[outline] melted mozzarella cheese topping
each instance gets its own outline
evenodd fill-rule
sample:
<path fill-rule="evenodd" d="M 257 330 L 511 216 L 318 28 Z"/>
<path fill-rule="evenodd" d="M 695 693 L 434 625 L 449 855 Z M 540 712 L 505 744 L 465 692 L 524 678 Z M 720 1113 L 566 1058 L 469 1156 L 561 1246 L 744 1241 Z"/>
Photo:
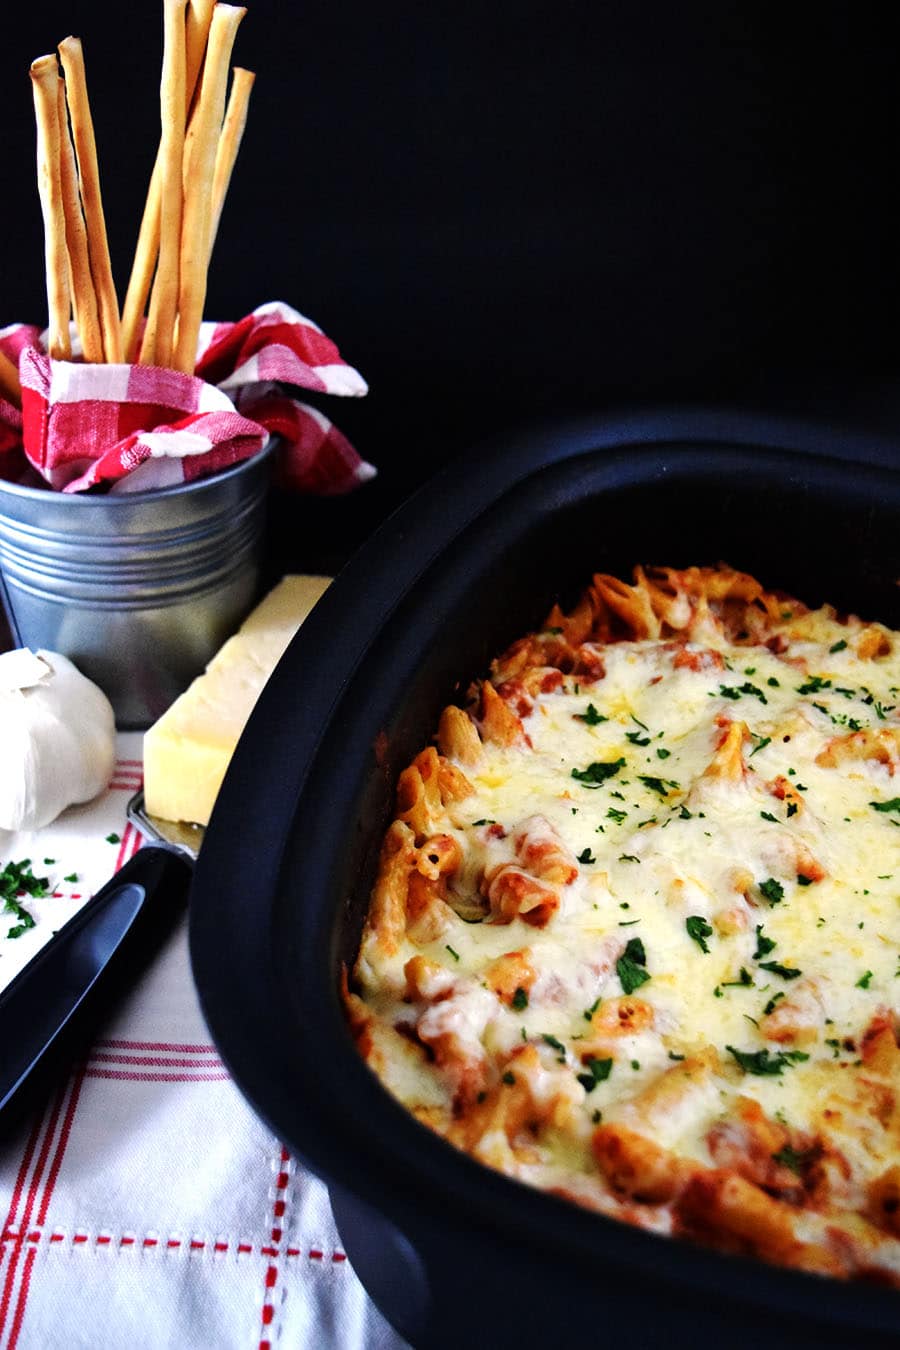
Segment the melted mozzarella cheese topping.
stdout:
<path fill-rule="evenodd" d="M 603 645 L 600 678 L 565 677 L 515 704 L 523 735 L 504 744 L 486 739 L 475 764 L 449 758 L 472 790 L 446 802 L 433 831 L 454 840 L 462 861 L 447 876 L 437 921 L 424 940 L 404 935 L 393 951 L 369 928 L 356 971 L 370 1028 L 369 1063 L 420 1118 L 494 1167 L 651 1229 L 690 1231 L 789 1264 L 846 1275 L 872 1267 L 900 1279 L 900 1232 L 878 1215 L 876 1190 L 900 1163 L 894 1023 L 900 975 L 900 642 L 886 637 L 876 658 L 859 658 L 852 629 L 819 610 L 794 619 L 781 643 L 737 644 L 710 622 L 698 642 L 622 641 Z M 691 1207 L 691 1187 L 717 1187 L 715 1204 L 725 1207 L 725 1175 L 777 1208 L 797 1247 L 778 1251 L 721 1216 L 706 1234 Z M 557 906 L 547 922 L 533 922 L 525 901 L 511 919 L 496 896 L 521 896 L 528 885 L 551 892 Z M 640 1185 L 615 1161 L 635 1134 L 644 1148 Z M 653 1182 L 645 1154 L 651 1145 L 665 1151 L 665 1164 Z M 833 1254 L 835 1223 L 854 1259 Z M 433 982 L 410 975 L 413 958 L 423 958 Z"/>

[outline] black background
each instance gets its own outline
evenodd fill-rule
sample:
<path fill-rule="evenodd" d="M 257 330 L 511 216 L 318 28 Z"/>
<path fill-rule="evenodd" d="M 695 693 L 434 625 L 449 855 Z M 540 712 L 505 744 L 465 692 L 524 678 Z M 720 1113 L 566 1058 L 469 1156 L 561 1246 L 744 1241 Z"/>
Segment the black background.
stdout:
<path fill-rule="evenodd" d="M 885 6 L 616 3 L 533 0 L 411 4 L 250 0 L 234 57 L 259 75 L 212 266 L 207 316 L 238 317 L 265 300 L 283 299 L 318 321 L 371 383 L 368 399 L 323 404 L 381 474 L 372 486 L 305 516 L 349 549 L 408 489 L 484 434 L 542 415 L 640 403 L 710 402 L 820 410 L 864 421 L 894 420 L 900 233 L 893 186 L 900 164 L 895 52 Z M 2 49 L 4 200 L 0 322 L 45 320 L 40 216 L 35 184 L 29 62 L 73 31 L 84 41 L 115 277 L 123 295 L 158 133 L 161 6 L 152 0 L 48 0 L 5 7 Z"/>

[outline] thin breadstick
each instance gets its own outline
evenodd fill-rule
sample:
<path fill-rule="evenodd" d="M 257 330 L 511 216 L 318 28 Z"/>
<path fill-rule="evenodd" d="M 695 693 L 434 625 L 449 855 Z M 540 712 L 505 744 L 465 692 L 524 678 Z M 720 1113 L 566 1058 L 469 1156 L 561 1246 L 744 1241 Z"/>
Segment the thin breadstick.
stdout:
<path fill-rule="evenodd" d="M 64 215 L 60 171 L 60 145 L 57 86 L 59 81 L 58 64 L 55 56 L 49 54 L 33 62 L 30 68 L 38 133 L 37 146 L 38 184 L 44 225 L 45 243 L 45 262 L 49 317 L 48 348 L 51 357 L 64 360 L 72 358 L 69 330 L 70 302 Z"/>
<path fill-rule="evenodd" d="M 237 29 L 246 12 L 245 8 L 219 3 L 214 8 L 199 97 L 186 138 L 184 163 L 185 185 L 178 314 L 178 331 L 173 367 L 191 374 L 194 370 L 197 343 L 206 296 L 207 274 L 212 218 L 212 188 L 217 145 L 224 115 L 229 63 Z"/>
<path fill-rule="evenodd" d="M 158 156 L 153 168 L 123 310 L 121 331 L 124 359 L 132 363 L 137 357 L 140 339 L 139 326 L 144 314 L 156 264 L 159 246 L 162 161 Z"/>
<path fill-rule="evenodd" d="M 162 149 L 160 145 L 150 182 L 122 315 L 122 343 L 126 361 L 135 361 L 138 352 L 140 323 L 145 311 L 157 260 L 160 238 L 160 211 L 162 160 Z M 200 77 L 215 0 L 189 0 L 186 12 L 186 80 L 186 111 L 192 99 Z"/>
<path fill-rule="evenodd" d="M 186 35 L 186 87 L 185 124 L 187 125 L 192 104 L 199 89 L 200 79 L 208 42 L 210 28 L 216 0 L 188 0 L 185 23 Z"/>
<path fill-rule="evenodd" d="M 66 97 L 69 109 L 88 241 L 91 270 L 98 302 L 98 309 L 106 361 L 116 363 L 122 360 L 118 303 L 113 282 L 102 202 L 94 132 L 87 91 L 82 47 L 79 38 L 68 37 L 58 47 L 66 79 Z"/>
<path fill-rule="evenodd" d="M 13 362 L 0 350 L 0 396 L 4 397 L 7 401 L 17 407 L 21 407 L 21 386 L 17 369 Z"/>
<path fill-rule="evenodd" d="M 159 258 L 147 325 L 141 350 L 141 363 L 169 366 L 177 310 L 182 204 L 182 172 L 185 130 L 185 88 L 186 68 L 185 25 L 185 0 L 164 0 L 164 51 L 161 86 L 161 136 L 160 145 L 161 177 Z"/>
<path fill-rule="evenodd" d="M 80 336 L 83 358 L 88 363 L 103 362 L 104 352 L 98 314 L 97 301 L 90 269 L 87 236 L 78 188 L 74 151 L 70 137 L 63 79 L 58 78 L 57 83 L 60 148 L 60 174 L 73 311 L 77 330 Z"/>
<path fill-rule="evenodd" d="M 209 252 L 211 257 L 217 235 L 223 207 L 246 124 L 250 94 L 256 75 L 244 68 L 234 67 L 228 104 L 217 148 L 213 184 L 212 222 Z"/>

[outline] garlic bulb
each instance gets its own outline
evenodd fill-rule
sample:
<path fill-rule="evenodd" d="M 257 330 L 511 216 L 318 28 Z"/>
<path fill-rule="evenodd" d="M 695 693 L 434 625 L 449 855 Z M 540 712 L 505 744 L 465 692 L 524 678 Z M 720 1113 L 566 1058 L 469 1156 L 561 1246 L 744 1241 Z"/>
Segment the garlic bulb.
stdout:
<path fill-rule="evenodd" d="M 23 648 L 0 655 L 0 827 L 8 830 L 39 829 L 53 821 L 67 806 L 92 799 L 109 783 L 115 761 L 115 727 L 112 706 L 99 688 L 79 672 L 67 658 L 57 653 Z"/>

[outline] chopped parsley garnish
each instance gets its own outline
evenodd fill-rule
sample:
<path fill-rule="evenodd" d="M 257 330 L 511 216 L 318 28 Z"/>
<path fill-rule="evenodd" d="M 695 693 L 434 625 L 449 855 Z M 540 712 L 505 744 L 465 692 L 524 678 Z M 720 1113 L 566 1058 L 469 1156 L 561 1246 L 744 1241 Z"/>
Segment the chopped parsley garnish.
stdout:
<path fill-rule="evenodd" d="M 656 755 L 659 759 L 664 760 L 671 756 L 671 751 L 663 747 L 658 747 L 656 750 Z"/>
<path fill-rule="evenodd" d="M 812 705 L 830 717 L 830 719 L 835 725 L 846 726 L 852 731 L 858 731 L 862 729 L 863 725 L 858 719 L 842 714 L 835 714 L 831 712 L 821 704 L 815 703 Z"/>
<path fill-rule="evenodd" d="M 771 877 L 759 884 L 759 889 L 761 893 L 768 901 L 770 905 L 774 905 L 780 902 L 784 897 L 784 887 L 775 879 Z"/>
<path fill-rule="evenodd" d="M 598 787 L 610 778 L 614 777 L 625 764 L 625 759 L 621 757 L 615 761 L 599 762 L 593 762 L 583 770 L 575 769 L 571 770 L 571 776 L 589 787 Z"/>
<path fill-rule="evenodd" d="M 593 1016 L 601 1002 L 601 998 L 598 996 L 590 1008 L 586 1009 L 583 1014 L 584 1020 L 589 1022 L 592 1020 Z"/>
<path fill-rule="evenodd" d="M 670 1050 L 668 1053 L 668 1058 L 673 1061 L 679 1062 L 685 1060 L 685 1055 L 674 1052 Z"/>
<path fill-rule="evenodd" d="M 583 721 L 586 725 L 593 726 L 598 725 L 609 720 L 607 716 L 600 713 L 592 703 L 589 703 L 584 713 L 577 713 L 573 715 L 575 719 Z"/>
<path fill-rule="evenodd" d="M 584 864 L 592 864 L 596 862 L 596 858 L 592 853 L 589 847 L 585 847 L 579 855 L 577 855 L 577 862 Z"/>
<path fill-rule="evenodd" d="M 795 1051 L 779 1051 L 772 1054 L 768 1048 L 755 1051 L 742 1051 L 728 1044 L 726 1048 L 744 1072 L 760 1076 L 771 1075 L 781 1075 L 783 1068 L 809 1059 L 807 1052 Z"/>
<path fill-rule="evenodd" d="M 754 746 L 750 753 L 749 758 L 766 746 L 771 743 L 771 737 L 765 737 L 759 736 L 755 733 L 751 733 L 751 738 L 754 742 Z"/>
<path fill-rule="evenodd" d="M 757 947 L 753 955 L 753 959 L 758 960 L 765 956 L 773 950 L 776 945 L 776 941 L 766 936 L 762 932 L 762 924 L 756 925 Z"/>
<path fill-rule="evenodd" d="M 813 878 L 808 877 L 801 874 L 797 874 L 796 881 L 799 886 L 810 886 L 813 882 Z"/>
<path fill-rule="evenodd" d="M 528 1006 L 529 1000 L 528 993 L 524 987 L 520 986 L 516 988 L 511 1000 L 511 1007 L 517 1011 L 522 1011 Z"/>
<path fill-rule="evenodd" d="M 856 987 L 863 989 L 868 989 L 873 975 L 872 970 L 867 970 L 861 978 L 856 983 Z"/>
<path fill-rule="evenodd" d="M 111 844 L 115 844 L 120 842 L 120 837 L 118 833 L 113 832 L 106 836 L 106 842 Z"/>
<path fill-rule="evenodd" d="M 900 811 L 900 796 L 880 802 L 869 802 L 869 805 L 879 812 L 888 813 L 886 812 Z"/>
<path fill-rule="evenodd" d="M 618 861 L 623 862 L 640 863 L 640 858 L 635 855 L 623 854 L 618 856 Z"/>
<path fill-rule="evenodd" d="M 543 1033 L 542 1038 L 545 1043 L 557 1052 L 559 1062 L 564 1064 L 566 1053 L 565 1046 L 554 1036 L 547 1033 Z"/>
<path fill-rule="evenodd" d="M 738 979 L 730 981 L 722 981 L 721 988 L 734 987 L 753 987 L 753 980 L 751 974 L 745 967 L 741 967 Z"/>
<path fill-rule="evenodd" d="M 802 973 L 801 969 L 786 966 L 776 961 L 760 961 L 760 968 L 778 975 L 782 978 L 789 980 L 798 978 Z"/>
<path fill-rule="evenodd" d="M 783 1148 L 771 1155 L 773 1161 L 786 1167 L 797 1175 L 801 1175 L 803 1166 L 809 1161 L 812 1150 L 802 1151 L 797 1150 L 786 1144 Z"/>
<path fill-rule="evenodd" d="M 641 736 L 640 732 L 634 731 L 624 733 L 627 740 L 632 744 L 637 746 L 644 747 L 650 744 L 650 736 Z"/>
<path fill-rule="evenodd" d="M 682 804 L 679 811 L 678 819 L 692 819 L 693 815 L 684 804 Z"/>
<path fill-rule="evenodd" d="M 761 689 L 749 682 L 746 682 L 739 686 L 728 686 L 720 684 L 719 689 L 720 696 L 730 699 L 737 700 L 746 695 L 757 697 L 763 704 L 767 704 L 767 698 Z"/>
<path fill-rule="evenodd" d="M 489 824 L 494 824 L 497 822 L 490 818 L 482 818 L 473 822 L 472 823 L 473 827 L 477 827 L 482 826 Z"/>
<path fill-rule="evenodd" d="M 764 1015 L 770 1015 L 774 1010 L 779 1000 L 783 999 L 785 995 L 783 991 L 779 991 L 767 1002 L 763 1010 Z"/>
<path fill-rule="evenodd" d="M 648 981 L 651 977 L 646 968 L 646 953 L 642 940 L 638 938 L 633 938 L 628 941 L 624 953 L 616 962 L 616 969 L 625 994 L 629 995 L 636 989 Z"/>
<path fill-rule="evenodd" d="M 68 883 L 76 883 L 78 880 L 78 873 L 72 873 L 64 876 L 64 881 Z"/>
<path fill-rule="evenodd" d="M 767 821 L 774 823 L 778 823 L 777 817 L 771 813 L 766 811 L 760 811 L 761 818 Z"/>
<path fill-rule="evenodd" d="M 825 689 L 831 688 L 832 683 L 830 679 L 815 675 L 810 677 L 800 686 L 796 687 L 796 693 L 805 694 L 817 693 Z"/>
<path fill-rule="evenodd" d="M 35 898 L 48 894 L 49 882 L 47 877 L 37 877 L 31 872 L 31 859 L 24 859 L 19 862 L 8 862 L 0 872 L 0 899 L 7 902 L 21 892 Z"/>
<path fill-rule="evenodd" d="M 459 953 L 448 944 L 446 944 L 446 949 L 456 961 L 460 961 Z"/>
<path fill-rule="evenodd" d="M 582 1085 L 587 1093 L 593 1091 L 597 1084 L 605 1081 L 609 1078 L 614 1062 L 612 1058 L 598 1058 L 591 1056 L 586 1059 L 585 1064 L 587 1072 L 577 1075 L 578 1082 Z"/>
<path fill-rule="evenodd" d="M 678 789 L 678 783 L 671 780 L 663 780 L 659 777 L 648 775 L 638 775 L 638 780 L 648 788 L 663 797 L 669 796 L 669 789 Z"/>
<path fill-rule="evenodd" d="M 829 653 L 832 654 L 839 652 L 847 648 L 847 643 L 845 639 L 840 639 L 830 646 Z"/>
<path fill-rule="evenodd" d="M 622 823 L 625 819 L 627 815 L 626 811 L 611 807 L 607 810 L 607 818 L 611 819 L 617 823 Z"/>
<path fill-rule="evenodd" d="M 20 937 L 27 931 L 35 926 L 35 921 L 32 915 L 16 902 L 7 901 L 5 908 L 21 921 L 9 928 L 6 935 L 8 939 L 15 939 Z"/>
<path fill-rule="evenodd" d="M 713 928 L 703 916 L 692 915 L 686 919 L 685 924 L 688 935 L 700 948 L 703 953 L 708 953 L 710 949 L 705 939 L 713 934 Z"/>
<path fill-rule="evenodd" d="M 773 676 L 768 678 L 766 682 L 768 687 L 780 687 L 780 683 L 776 677 Z"/>
<path fill-rule="evenodd" d="M 788 802 L 786 814 L 788 819 L 797 813 L 798 809 L 797 803 L 790 801 L 792 802 Z"/>
<path fill-rule="evenodd" d="M 516 1081 L 515 1076 L 511 1070 L 506 1070 L 502 1076 L 503 1083 L 510 1086 L 514 1085 Z"/>
<path fill-rule="evenodd" d="M 31 870 L 31 858 L 7 863 L 0 872 L 0 899 L 3 903 L 3 911 L 12 915 L 18 922 L 7 930 L 7 938 L 16 939 L 35 926 L 35 919 L 25 908 L 17 897 L 23 893 L 35 898 L 46 896 L 49 888 L 48 878 L 35 876 Z"/>

